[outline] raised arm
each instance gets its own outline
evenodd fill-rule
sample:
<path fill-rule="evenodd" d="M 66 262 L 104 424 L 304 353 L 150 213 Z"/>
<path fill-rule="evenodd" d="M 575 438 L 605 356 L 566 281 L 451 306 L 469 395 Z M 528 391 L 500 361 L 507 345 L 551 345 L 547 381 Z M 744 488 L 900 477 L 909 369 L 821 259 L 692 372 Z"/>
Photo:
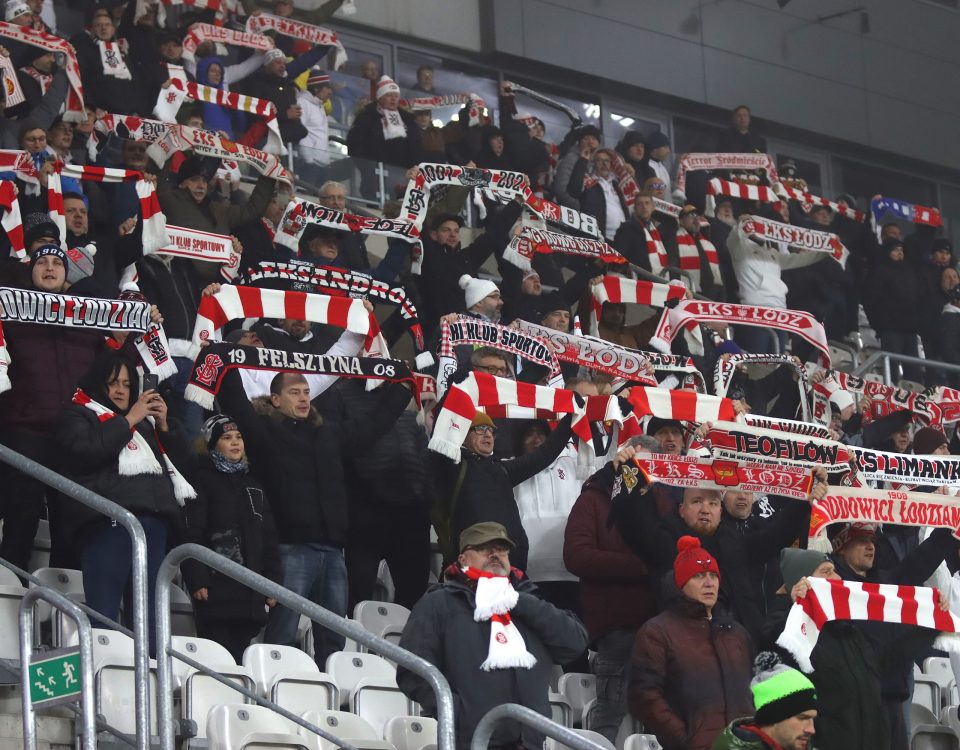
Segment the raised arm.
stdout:
<path fill-rule="evenodd" d="M 539 448 L 530 453 L 502 462 L 512 486 L 515 486 L 532 477 L 548 467 L 560 454 L 570 440 L 571 432 L 572 415 L 567 414 L 559 423 L 557 427 Z"/>

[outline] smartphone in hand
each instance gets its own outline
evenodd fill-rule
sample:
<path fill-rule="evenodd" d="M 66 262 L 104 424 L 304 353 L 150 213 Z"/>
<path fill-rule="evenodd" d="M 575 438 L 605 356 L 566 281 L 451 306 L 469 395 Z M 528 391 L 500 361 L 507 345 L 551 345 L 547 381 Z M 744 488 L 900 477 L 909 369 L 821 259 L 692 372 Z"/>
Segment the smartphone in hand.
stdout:
<path fill-rule="evenodd" d="M 157 374 L 151 373 L 146 373 L 142 376 L 141 385 L 141 394 L 151 390 L 156 391 L 158 390 L 159 382 L 159 378 Z"/>

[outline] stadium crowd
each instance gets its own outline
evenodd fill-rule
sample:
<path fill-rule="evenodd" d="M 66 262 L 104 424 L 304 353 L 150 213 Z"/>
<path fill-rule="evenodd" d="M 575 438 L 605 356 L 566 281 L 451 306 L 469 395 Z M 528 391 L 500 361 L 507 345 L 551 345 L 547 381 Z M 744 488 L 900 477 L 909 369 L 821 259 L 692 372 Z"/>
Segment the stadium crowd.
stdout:
<path fill-rule="evenodd" d="M 960 274 L 936 210 L 916 206 L 890 220 L 890 198 L 813 197 L 793 164 L 762 162 L 767 146 L 742 105 L 710 152 L 673 159 L 666 134 L 630 131 L 611 149 L 597 128 L 577 121 L 561 134 L 524 112 L 524 98 L 541 94 L 504 82 L 495 109 L 471 94 L 437 93 L 428 65 L 401 86 L 365 60 L 361 92 L 337 83 L 343 48 L 326 27 L 344 0 L 305 13 L 289 1 L 89 3 L 82 29 L 59 29 L 49 1 L 6 0 L 0 38 L 4 98 L 0 123 L 0 321 L 0 442 L 134 512 L 146 531 L 151 589 L 164 553 L 184 541 L 198 542 L 343 616 L 374 593 L 381 559 L 387 561 L 399 603 L 413 610 L 400 644 L 441 667 L 456 693 L 458 747 L 467 747 L 478 719 L 493 705 L 515 701 L 548 715 L 547 690 L 553 663 L 598 677 L 593 728 L 614 742 L 628 712 L 668 750 L 720 748 L 908 748 L 914 664 L 946 647 L 949 595 L 937 598 L 938 624 L 921 627 L 881 606 L 816 620 L 821 634 L 808 655 L 786 636 L 825 590 L 857 596 L 874 584 L 949 589 L 960 562 L 956 525 L 938 521 L 960 487 L 957 377 L 934 366 L 905 365 L 903 390 L 830 369 L 830 341 L 859 343 L 862 308 L 884 351 L 960 365 Z M 25 570 L 41 516 L 51 523 L 51 565 L 82 570 L 86 603 L 115 621 L 130 590 L 132 552 L 126 530 L 3 464 L 1 557 Z M 299 615 L 194 562 L 183 569 L 201 635 L 219 641 L 239 659 L 252 639 L 296 646 Z M 352 206 L 328 141 L 331 125 L 348 129 L 349 179 L 368 200 L 381 190 L 377 161 L 392 166 L 384 218 Z M 494 746 L 538 750 L 543 736 L 506 721 L 494 734 Z M 398 685 L 429 712 L 435 699 L 425 681 L 400 669 Z M 344 647 L 344 638 L 314 624 L 316 663 Z M 462 110 L 439 128 L 430 109 L 455 102 Z M 431 585 L 433 554 L 444 564 Z"/>

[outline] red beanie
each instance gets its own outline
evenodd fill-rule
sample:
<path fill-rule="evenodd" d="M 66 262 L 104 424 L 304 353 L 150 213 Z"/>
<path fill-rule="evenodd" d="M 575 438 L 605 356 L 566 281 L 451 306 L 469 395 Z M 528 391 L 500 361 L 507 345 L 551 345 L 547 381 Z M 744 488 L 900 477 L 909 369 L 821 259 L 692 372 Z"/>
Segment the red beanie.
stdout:
<path fill-rule="evenodd" d="M 678 554 L 674 563 L 674 577 L 677 587 L 681 589 L 696 574 L 702 572 L 715 572 L 719 578 L 720 573 L 718 565 L 714 557 L 701 546 L 699 538 L 692 536 L 683 536 L 678 540 L 677 545 Z"/>

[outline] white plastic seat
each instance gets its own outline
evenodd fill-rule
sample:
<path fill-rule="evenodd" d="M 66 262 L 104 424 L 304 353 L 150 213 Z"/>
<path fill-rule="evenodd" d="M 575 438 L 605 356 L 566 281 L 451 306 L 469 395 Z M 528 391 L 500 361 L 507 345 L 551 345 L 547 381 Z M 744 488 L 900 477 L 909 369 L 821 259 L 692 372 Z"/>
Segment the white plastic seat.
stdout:
<path fill-rule="evenodd" d="M 368 600 L 357 603 L 353 612 L 353 619 L 370 632 L 379 635 L 383 632 L 387 625 L 399 626 L 401 631 L 410 615 L 410 610 L 401 605 L 389 602 Z"/>
<path fill-rule="evenodd" d="M 396 645 L 399 645 L 405 626 L 393 623 L 389 623 L 384 625 L 383 629 L 378 635 L 382 638 Z"/>
<path fill-rule="evenodd" d="M 73 618 L 57 609 L 52 611 L 51 628 L 51 642 L 54 648 L 62 647 L 68 643 L 79 642 L 76 634 L 77 630 L 76 623 Z M 78 602 L 85 603 L 85 597 L 83 593 L 74 593 L 70 597 Z"/>
<path fill-rule="evenodd" d="M 245 667 L 251 671 L 258 693 L 298 715 L 310 709 L 338 709 L 340 704 L 339 690 L 331 677 L 321 672 L 311 657 L 294 647 L 266 644 L 253 644 L 244 651 L 243 662 Z"/>
<path fill-rule="evenodd" d="M 178 586 L 171 584 L 170 589 L 171 631 L 172 635 L 191 637 L 197 637 L 194 611 L 192 601 L 189 595 Z"/>
<path fill-rule="evenodd" d="M 49 526 L 49 521 L 42 518 L 39 522 L 37 532 L 34 538 L 33 542 L 28 566 L 28 570 L 35 570 L 48 567 L 50 560 L 51 542 Z"/>
<path fill-rule="evenodd" d="M 134 642 L 132 638 L 116 631 L 94 628 L 92 632 L 96 703 L 96 713 L 103 715 L 107 723 L 120 732 L 131 734 L 136 733 L 135 706 L 135 693 Z M 150 714 L 151 724 L 151 734 L 157 734 L 157 713 L 155 704 L 157 693 L 155 661 L 150 661 L 149 689 L 151 704 Z"/>
<path fill-rule="evenodd" d="M 174 685 L 181 688 L 181 717 L 196 722 L 196 738 L 203 739 L 207 737 L 207 717 L 211 708 L 219 704 L 246 704 L 250 699 L 175 657 L 172 661 Z M 231 654 L 220 644 L 208 639 L 171 636 L 171 649 L 183 653 L 195 661 L 217 672 L 223 677 L 252 691 L 254 687 L 254 682 L 249 670 L 236 664 Z"/>
<path fill-rule="evenodd" d="M 390 743 L 398 750 L 429 750 L 437 745 L 437 723 L 435 719 L 412 716 L 394 716 L 386 722 L 383 735 L 385 740 Z"/>
<path fill-rule="evenodd" d="M 572 716 L 573 712 L 569 702 L 564 696 L 559 693 L 548 691 L 548 700 L 551 711 L 551 719 L 561 725 L 572 729 L 573 723 Z"/>
<path fill-rule="evenodd" d="M 935 716 L 939 713 L 941 707 L 940 688 L 939 682 L 932 677 L 924 675 L 915 678 L 914 691 L 912 701 L 913 705 L 918 705 L 923 707 Z"/>
<path fill-rule="evenodd" d="M 649 734 L 631 734 L 625 739 L 624 743 L 623 750 L 663 750 L 655 735 Z"/>
<path fill-rule="evenodd" d="M 0 586 L 8 586 L 21 587 L 22 585 L 19 576 L 7 567 L 0 565 Z"/>
<path fill-rule="evenodd" d="M 573 729 L 577 734 L 595 743 L 606 750 L 616 750 L 615 746 L 605 737 L 599 733 L 583 729 Z M 567 746 L 552 738 L 547 737 L 544 746 L 544 750 L 569 750 Z"/>
<path fill-rule="evenodd" d="M 364 678 L 357 682 L 350 699 L 350 711 L 364 719 L 373 727 L 379 738 L 384 735 L 386 722 L 391 718 L 397 716 L 415 716 L 420 712 L 416 703 L 408 698 L 398 687 L 395 678 Z"/>
<path fill-rule="evenodd" d="M 342 740 L 347 741 L 360 750 L 395 750 L 391 744 L 380 739 L 373 728 L 363 719 L 355 714 L 339 711 L 307 711 L 301 717 Z M 310 750 L 338 750 L 338 746 L 300 726 L 299 733 Z"/>
<path fill-rule="evenodd" d="M 955 704 L 952 704 L 942 709 L 940 715 L 940 724 L 951 728 L 960 735 L 960 715 L 958 715 L 959 706 Z"/>
<path fill-rule="evenodd" d="M 42 585 L 69 596 L 76 594 L 84 594 L 82 571 L 74 569 L 45 567 L 34 570 L 32 574 L 41 581 Z M 39 624 L 49 622 L 52 617 L 52 606 L 44 601 L 38 601 L 35 608 L 35 638 L 39 636 Z M 30 582 L 27 587 L 35 588 L 36 584 Z"/>
<path fill-rule="evenodd" d="M 643 726 L 641 722 L 633 717 L 629 712 L 626 712 L 619 726 L 615 741 L 618 750 L 625 750 L 625 742 L 628 737 L 635 734 L 643 735 Z"/>
<path fill-rule="evenodd" d="M 949 694 L 951 685 L 955 684 L 955 677 L 949 657 L 929 657 L 923 661 L 923 675 L 937 680 L 941 690 L 941 699 L 946 698 Z"/>
<path fill-rule="evenodd" d="M 937 724 L 926 724 L 912 727 L 910 739 L 910 750 L 958 750 L 960 746 L 960 739 L 954 729 Z"/>
<path fill-rule="evenodd" d="M 596 698 L 596 675 L 585 673 L 576 673 L 570 672 L 560 677 L 558 683 L 559 692 L 568 700 L 572 710 L 572 721 L 575 726 L 581 724 L 584 707 L 592 700 Z"/>
<path fill-rule="evenodd" d="M 19 578 L 18 583 L 14 585 L 0 585 L 0 633 L 5 633 L 6 637 L 0 638 L 0 658 L 15 660 L 19 660 L 19 609 L 22 598 L 27 593 L 27 589 L 19 585 Z"/>
<path fill-rule="evenodd" d="M 373 654 L 340 651 L 333 653 L 327 658 L 326 671 L 333 679 L 340 689 L 341 707 L 347 707 L 358 682 L 363 679 L 379 679 L 392 680 L 395 684 L 396 676 L 396 668 L 383 658 Z"/>
<path fill-rule="evenodd" d="M 299 748 L 306 749 L 307 745 L 295 730 L 296 725 L 265 707 L 242 704 L 228 704 L 211 707 L 206 723 L 208 728 L 208 750 L 259 750 L 263 748 Z"/>
<path fill-rule="evenodd" d="M 597 702 L 596 698 L 589 700 L 583 708 L 581 722 L 582 728 L 592 730 L 592 717 L 591 715 L 596 706 Z"/>
<path fill-rule="evenodd" d="M 558 686 L 559 680 L 563 675 L 564 673 L 562 665 L 557 664 L 553 664 L 550 681 L 550 690 L 554 692 L 559 692 Z"/>

